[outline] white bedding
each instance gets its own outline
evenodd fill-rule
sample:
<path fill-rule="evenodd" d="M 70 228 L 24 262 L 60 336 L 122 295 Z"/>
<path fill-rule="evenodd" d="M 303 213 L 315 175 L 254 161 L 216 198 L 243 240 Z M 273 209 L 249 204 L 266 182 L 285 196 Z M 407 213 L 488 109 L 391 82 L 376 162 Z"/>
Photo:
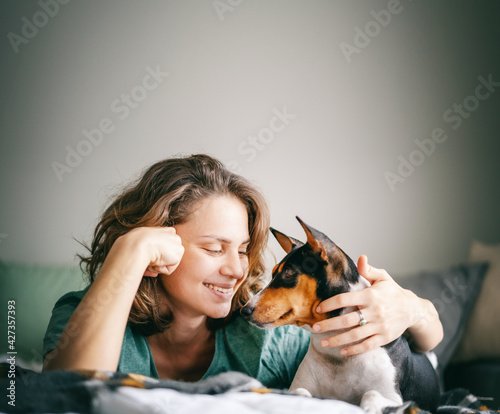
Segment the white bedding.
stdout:
<path fill-rule="evenodd" d="M 341 401 L 333 400 L 325 400 L 300 396 L 280 394 L 261 394 L 253 392 L 231 392 L 216 395 L 188 394 L 169 389 L 141 389 L 129 387 L 121 387 L 114 391 L 106 390 L 99 394 L 92 411 L 101 414 L 110 414 L 114 413 L 127 414 L 213 414 L 288 414 L 292 413 L 303 414 L 366 414 L 361 408 Z"/>

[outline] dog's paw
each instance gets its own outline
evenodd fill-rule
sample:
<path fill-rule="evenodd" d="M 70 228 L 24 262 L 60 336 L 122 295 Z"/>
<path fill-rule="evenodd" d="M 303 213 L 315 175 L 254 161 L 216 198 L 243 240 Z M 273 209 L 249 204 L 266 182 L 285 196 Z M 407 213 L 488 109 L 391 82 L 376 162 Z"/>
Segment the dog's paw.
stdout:
<path fill-rule="evenodd" d="M 385 407 L 384 412 L 384 414 L 403 414 L 409 410 L 409 412 L 415 412 L 412 410 L 417 409 L 417 408 L 413 402 L 411 401 L 407 401 L 409 402 L 405 402 L 401 405 L 397 406 L 391 406 Z"/>
<path fill-rule="evenodd" d="M 372 390 L 365 393 L 362 398 L 360 405 L 360 407 L 368 413 L 373 414 L 383 414 L 385 408 L 390 407 L 395 407 L 400 405 L 400 404 L 387 398 L 383 396 L 376 390 Z"/>
<path fill-rule="evenodd" d="M 294 390 L 292 390 L 292 393 L 297 395 L 309 397 L 312 397 L 312 395 L 307 389 L 303 388 L 298 388 Z"/>

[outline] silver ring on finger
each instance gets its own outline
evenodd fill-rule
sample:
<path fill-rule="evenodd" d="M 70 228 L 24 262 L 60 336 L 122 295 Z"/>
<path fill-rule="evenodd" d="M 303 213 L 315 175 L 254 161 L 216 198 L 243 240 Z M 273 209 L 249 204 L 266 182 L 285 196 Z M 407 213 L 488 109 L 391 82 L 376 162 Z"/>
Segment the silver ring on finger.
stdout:
<path fill-rule="evenodd" d="M 359 324 L 360 326 L 364 326 L 367 322 L 365 318 L 364 317 L 363 312 L 362 314 L 361 310 L 358 310 L 358 314 L 360 319 Z"/>

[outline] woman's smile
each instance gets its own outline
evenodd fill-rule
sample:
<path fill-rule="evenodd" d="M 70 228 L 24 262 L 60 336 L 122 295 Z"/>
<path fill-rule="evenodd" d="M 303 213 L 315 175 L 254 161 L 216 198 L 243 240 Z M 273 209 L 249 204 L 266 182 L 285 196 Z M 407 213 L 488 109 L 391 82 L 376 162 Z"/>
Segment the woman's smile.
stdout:
<path fill-rule="evenodd" d="M 208 316 L 215 319 L 226 317 L 231 309 L 231 302 L 238 289 L 245 280 L 248 269 L 248 258 L 247 251 L 249 242 L 248 219 L 246 208 L 240 200 L 234 197 L 220 196 L 203 200 L 187 221 L 175 226 L 177 233 L 180 237 L 185 250 L 180 264 L 172 274 L 163 276 L 162 280 L 169 302 L 176 310 L 176 316 L 181 312 L 191 316 Z"/>
<path fill-rule="evenodd" d="M 203 283 L 203 285 L 210 289 L 213 293 L 225 299 L 232 299 L 233 294 L 234 292 L 234 288 L 233 286 L 227 287 L 222 287 L 224 286 L 208 283 Z"/>

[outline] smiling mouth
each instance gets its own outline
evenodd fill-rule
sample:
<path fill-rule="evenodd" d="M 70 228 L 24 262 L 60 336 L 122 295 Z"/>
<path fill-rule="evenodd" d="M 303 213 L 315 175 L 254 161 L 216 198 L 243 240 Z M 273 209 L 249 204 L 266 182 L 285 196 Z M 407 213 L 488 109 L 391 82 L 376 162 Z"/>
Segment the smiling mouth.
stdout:
<path fill-rule="evenodd" d="M 223 288 L 212 284 L 204 283 L 204 286 L 208 287 L 210 289 L 220 293 L 227 294 L 231 293 L 233 291 L 233 287 L 229 288 Z"/>

